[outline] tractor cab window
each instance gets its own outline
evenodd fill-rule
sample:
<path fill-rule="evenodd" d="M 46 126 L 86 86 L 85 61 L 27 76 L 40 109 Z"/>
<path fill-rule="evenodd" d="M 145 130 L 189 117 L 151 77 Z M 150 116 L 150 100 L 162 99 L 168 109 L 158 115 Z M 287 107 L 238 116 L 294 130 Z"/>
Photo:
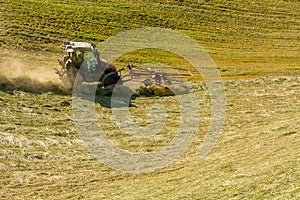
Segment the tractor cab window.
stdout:
<path fill-rule="evenodd" d="M 84 52 L 84 61 L 88 71 L 91 73 L 94 73 L 96 69 L 97 63 L 97 59 L 95 57 L 93 52 L 91 51 L 88 51 Z"/>
<path fill-rule="evenodd" d="M 83 53 L 81 51 L 77 50 L 78 51 L 75 51 L 74 59 L 74 63 L 77 68 L 79 68 L 81 65 L 83 61 Z"/>
<path fill-rule="evenodd" d="M 94 78 L 97 66 L 97 59 L 95 57 L 94 53 L 91 51 L 86 51 L 85 50 L 83 58 L 84 56 L 83 62 L 81 68 L 81 72 L 83 76 L 84 74 L 85 79 L 88 78 L 94 79 L 92 78 Z"/>
<path fill-rule="evenodd" d="M 97 60 L 93 52 L 91 51 L 88 51 L 84 52 L 84 58 L 87 63 L 89 63 L 91 69 L 94 69 L 95 68 L 97 64 Z"/>

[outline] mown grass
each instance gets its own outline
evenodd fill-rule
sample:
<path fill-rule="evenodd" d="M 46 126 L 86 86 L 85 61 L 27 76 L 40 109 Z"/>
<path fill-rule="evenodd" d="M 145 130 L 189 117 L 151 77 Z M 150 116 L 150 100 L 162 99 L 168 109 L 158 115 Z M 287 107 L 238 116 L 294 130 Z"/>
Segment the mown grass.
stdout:
<path fill-rule="evenodd" d="M 0 102 L 1 106 L 0 130 L 1 144 L 1 197 L 5 199 L 25 198 L 58 199 L 201 199 L 214 199 L 218 198 L 235 199 L 299 199 L 299 125 L 299 77 L 262 78 L 239 81 L 225 81 L 227 96 L 227 114 L 223 133 L 217 145 L 205 160 L 198 158 L 199 149 L 207 130 L 210 118 L 209 99 L 209 93 L 205 90 L 195 92 L 199 99 L 201 117 L 199 129 L 195 139 L 188 151 L 172 164 L 164 168 L 151 173 L 137 174 L 124 173 L 107 167 L 89 154 L 78 135 L 72 116 L 71 97 L 51 93 L 35 94 L 20 91 L 8 92 L 1 92 Z M 146 125 L 149 118 L 147 114 L 152 105 L 159 104 L 165 107 L 168 115 L 165 127 L 156 135 L 152 138 L 143 140 L 130 137 L 119 131 L 114 122 L 111 109 L 97 104 L 96 109 L 99 116 L 99 121 L 106 135 L 120 147 L 129 151 L 154 151 L 167 144 L 172 137 L 178 122 L 176 98 L 172 97 L 164 98 L 138 98 L 132 102 L 136 106 L 129 108 L 130 113 L 136 123 L 142 126 Z"/>
<path fill-rule="evenodd" d="M 110 1 L 14 0 L 0 1 L 1 52 L 0 63 L 1 76 L 0 91 L 0 198 L 5 199 L 258 199 L 300 199 L 299 136 L 300 131 L 299 44 L 299 2 L 291 0 L 287 1 L 279 0 L 247 1 L 237 0 L 161 1 Z M 58 66 L 56 59 L 62 56 L 62 40 L 89 41 L 98 43 L 114 35 L 128 29 L 153 26 L 174 29 L 189 36 L 197 41 L 208 51 L 219 68 L 224 80 L 227 98 L 226 117 L 223 133 L 216 146 L 206 159 L 199 159 L 199 149 L 208 128 L 211 116 L 209 92 L 204 84 L 197 76 L 193 86 L 203 90 L 196 90 L 201 117 L 195 139 L 186 153 L 169 166 L 151 173 L 135 174 L 125 173 L 109 168 L 96 159 L 88 152 L 79 136 L 73 120 L 71 96 L 67 95 L 53 76 L 52 68 Z M 96 101 L 96 110 L 101 124 L 107 136 L 120 147 L 129 151 L 138 152 L 142 151 L 149 152 L 157 150 L 168 143 L 174 137 L 174 131 L 179 125 L 179 109 L 176 97 L 159 97 L 144 98 L 140 97 L 132 101 L 133 106 L 128 109 L 137 125 L 145 126 L 149 124 L 149 111 L 153 105 L 159 104 L 165 107 L 167 113 L 166 124 L 159 133 L 152 138 L 143 140 L 130 137 L 122 132 L 117 126 L 112 115 L 112 109 Z M 183 72 L 190 68 L 188 63 L 172 53 L 150 49 L 127 53 L 115 61 L 118 67 L 123 67 L 128 64 L 163 63 Z"/>

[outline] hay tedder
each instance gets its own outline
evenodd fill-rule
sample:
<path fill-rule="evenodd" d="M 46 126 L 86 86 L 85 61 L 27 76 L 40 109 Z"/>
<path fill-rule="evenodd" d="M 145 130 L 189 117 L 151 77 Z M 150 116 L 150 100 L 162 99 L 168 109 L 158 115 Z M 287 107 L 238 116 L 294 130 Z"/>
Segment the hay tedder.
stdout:
<path fill-rule="evenodd" d="M 58 60 L 61 67 L 60 69 L 55 68 L 55 70 L 63 84 L 67 87 L 72 88 L 76 79 L 83 83 L 96 83 L 98 87 L 107 88 L 112 88 L 113 90 L 114 85 L 118 84 L 122 85 L 128 82 L 140 83 L 140 87 L 136 88 L 134 92 L 135 94 L 140 95 L 153 96 L 151 95 L 162 96 L 180 94 L 188 92 L 188 88 L 182 85 L 178 87 L 178 85 L 175 87 L 173 83 L 176 77 L 191 76 L 193 75 L 190 73 L 183 74 L 162 72 L 162 71 L 150 68 L 137 67 L 130 65 L 127 66 L 126 72 L 122 77 L 121 72 L 126 69 L 122 68 L 118 70 L 114 65 L 101 58 L 95 44 L 84 42 L 70 42 L 64 41 L 64 49 L 66 53 L 63 58 L 63 60 Z M 171 80 L 170 77 L 174 77 Z"/>

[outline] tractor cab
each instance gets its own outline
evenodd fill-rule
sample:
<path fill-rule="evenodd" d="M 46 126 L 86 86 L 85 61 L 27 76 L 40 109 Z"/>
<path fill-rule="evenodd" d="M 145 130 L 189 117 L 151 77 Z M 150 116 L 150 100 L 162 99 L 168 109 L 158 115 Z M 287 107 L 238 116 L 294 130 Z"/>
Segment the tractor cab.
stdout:
<path fill-rule="evenodd" d="M 103 82 L 103 85 L 106 86 L 117 83 L 120 79 L 120 76 L 119 76 L 115 66 L 100 58 L 100 54 L 96 48 L 96 45 L 90 43 L 84 42 L 68 42 L 64 41 L 64 49 L 66 53 L 62 61 L 58 60 L 61 66 L 61 70 L 56 69 L 56 72 L 65 85 L 73 86 L 76 76 L 79 75 L 82 82 Z"/>

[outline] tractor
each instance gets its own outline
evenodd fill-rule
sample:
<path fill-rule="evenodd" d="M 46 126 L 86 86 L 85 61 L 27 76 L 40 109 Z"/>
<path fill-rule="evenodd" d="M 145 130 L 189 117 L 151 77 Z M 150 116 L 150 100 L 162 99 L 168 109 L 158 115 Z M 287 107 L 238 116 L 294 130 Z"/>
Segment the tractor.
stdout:
<path fill-rule="evenodd" d="M 56 74 L 58 74 L 64 86 L 72 88 L 76 80 L 78 80 L 82 83 L 96 83 L 99 90 L 104 87 L 104 91 L 110 91 L 105 94 L 112 94 L 111 90 L 114 88 L 115 84 L 123 85 L 125 82 L 140 83 L 140 86 L 133 92 L 138 96 L 142 95 L 147 96 L 167 96 L 177 94 L 183 94 L 189 91 L 180 81 L 172 80 L 169 78 L 173 77 L 173 79 L 177 77 L 181 78 L 187 76 L 193 76 L 190 72 L 186 74 L 170 73 L 164 72 L 156 69 L 132 66 L 130 64 L 126 67 L 128 68 L 127 73 L 121 76 L 121 72 L 124 68 L 117 70 L 115 66 L 100 57 L 100 52 L 96 49 L 96 45 L 88 42 L 70 42 L 64 41 L 64 49 L 66 53 L 63 58 L 63 60 L 58 60 L 61 67 L 60 71 L 55 67 Z"/>
<path fill-rule="evenodd" d="M 106 87 L 118 83 L 123 83 L 119 73 L 114 65 L 109 63 L 105 60 L 101 58 L 95 44 L 90 43 L 86 42 L 70 42 L 64 41 L 64 49 L 66 53 L 63 58 L 63 60 L 58 60 L 61 67 L 59 71 L 56 67 L 55 70 L 56 74 L 58 74 L 60 79 L 65 86 L 71 88 L 74 84 L 76 77 L 82 82 L 100 82 L 100 85 Z"/>

